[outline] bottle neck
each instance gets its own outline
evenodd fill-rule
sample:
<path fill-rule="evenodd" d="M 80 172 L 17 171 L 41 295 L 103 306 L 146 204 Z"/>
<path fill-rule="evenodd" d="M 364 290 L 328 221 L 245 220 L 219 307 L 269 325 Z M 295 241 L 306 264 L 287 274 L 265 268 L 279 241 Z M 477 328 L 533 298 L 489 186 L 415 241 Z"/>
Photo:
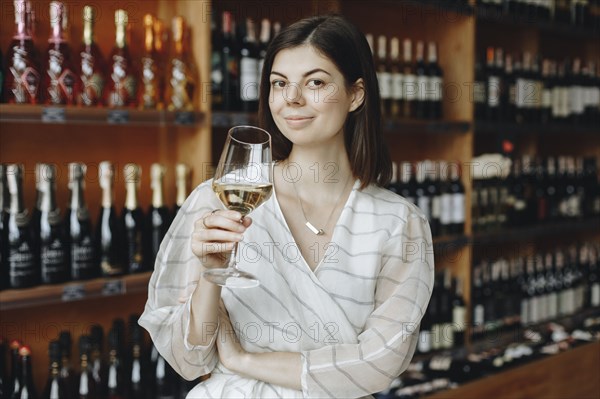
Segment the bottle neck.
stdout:
<path fill-rule="evenodd" d="M 85 208 L 85 204 L 83 192 L 83 184 L 81 180 L 73 180 L 69 185 L 71 189 L 71 194 L 70 209 L 80 209 Z"/>
<path fill-rule="evenodd" d="M 111 184 L 108 184 L 102 187 L 102 193 L 101 206 L 104 208 L 110 208 L 113 206 L 114 202 L 113 189 Z"/>
<path fill-rule="evenodd" d="M 156 180 L 152 182 L 152 206 L 155 208 L 160 208 L 164 206 L 163 185 L 161 180 L 160 179 L 156 179 Z"/>
<path fill-rule="evenodd" d="M 152 54 L 154 50 L 154 36 L 153 25 L 146 25 L 145 30 L 145 36 L 144 45 L 146 54 Z"/>
<path fill-rule="evenodd" d="M 51 27 L 51 35 L 49 41 L 49 42 L 54 43 L 59 43 L 64 42 L 64 38 L 62 26 L 62 18 L 59 17 L 58 21 L 54 22 L 53 23 Z"/>
<path fill-rule="evenodd" d="M 40 200 L 39 209 L 44 212 L 50 212 L 56 209 L 55 188 L 55 184 L 53 180 L 49 180 L 42 183 L 40 190 Z"/>
<path fill-rule="evenodd" d="M 123 24 L 118 24 L 116 27 L 116 39 L 115 43 L 116 47 L 122 49 L 126 47 L 126 26 Z"/>
<path fill-rule="evenodd" d="M 185 179 L 179 179 L 176 184 L 176 203 L 180 208 L 183 204 L 187 196 L 187 191 Z"/>
<path fill-rule="evenodd" d="M 27 21 L 27 13 L 26 8 L 25 1 L 16 1 L 15 4 L 15 30 L 14 39 L 30 39 L 30 32 L 28 28 Z"/>
<path fill-rule="evenodd" d="M 137 186 L 136 182 L 127 182 L 126 185 L 126 193 L 125 208 L 129 210 L 134 210 L 138 208 L 137 187 Z"/>
<path fill-rule="evenodd" d="M 94 40 L 94 34 L 93 21 L 89 20 L 86 20 L 84 24 L 83 37 L 83 42 L 85 46 L 90 46 L 93 44 Z"/>

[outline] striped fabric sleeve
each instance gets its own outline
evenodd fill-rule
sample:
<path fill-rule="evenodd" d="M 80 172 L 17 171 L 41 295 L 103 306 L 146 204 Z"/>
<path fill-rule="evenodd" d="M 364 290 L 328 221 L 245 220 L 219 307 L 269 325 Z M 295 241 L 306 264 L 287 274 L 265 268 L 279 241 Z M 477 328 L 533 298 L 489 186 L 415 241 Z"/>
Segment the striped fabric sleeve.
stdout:
<path fill-rule="evenodd" d="M 359 336 L 357 344 L 336 344 L 313 350 L 302 352 L 303 371 L 301 379 L 304 397 L 357 398 L 387 389 L 393 379 L 399 375 L 407 368 L 414 353 L 418 337 L 419 325 L 432 293 L 434 270 L 433 248 L 430 229 L 426 218 L 416 211 L 409 215 L 407 222 L 402 224 L 382 248 L 382 264 L 375 292 L 375 309 L 368 318 L 363 331 Z"/>
<path fill-rule="evenodd" d="M 207 346 L 192 345 L 188 339 L 190 325 L 191 295 L 198 281 L 201 268 L 200 260 L 191 252 L 190 238 L 194 228 L 194 222 L 209 210 L 219 207 L 219 203 L 209 185 L 203 183 L 190 195 L 178 213 L 162 242 L 148 288 L 148 297 L 144 311 L 138 323 L 148 331 L 154 344 L 159 352 L 184 379 L 192 380 L 209 373 L 216 365 L 218 357 L 214 338 Z"/>

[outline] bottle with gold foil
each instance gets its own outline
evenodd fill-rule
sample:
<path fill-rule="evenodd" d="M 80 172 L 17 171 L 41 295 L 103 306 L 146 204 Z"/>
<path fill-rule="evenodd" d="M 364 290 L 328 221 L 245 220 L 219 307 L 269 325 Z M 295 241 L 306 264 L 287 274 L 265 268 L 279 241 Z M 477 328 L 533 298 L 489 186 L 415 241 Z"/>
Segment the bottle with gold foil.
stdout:
<path fill-rule="evenodd" d="M 191 172 L 190 168 L 185 164 L 179 162 L 176 166 L 176 203 L 174 208 L 173 219 L 179 210 L 182 206 L 186 199 L 189 193 L 190 182 Z"/>
<path fill-rule="evenodd" d="M 159 75 L 157 54 L 155 46 L 155 34 L 154 27 L 156 18 L 150 14 L 144 15 L 144 55 L 141 63 L 142 71 L 140 79 L 139 107 L 143 109 L 154 109 L 158 108 L 159 100 Z"/>
<path fill-rule="evenodd" d="M 58 1 L 51 1 L 49 10 L 50 16 L 51 34 L 48 40 L 49 45 L 45 57 L 45 73 L 43 83 L 43 95 L 45 99 L 45 103 L 55 105 L 74 105 L 77 100 L 77 79 L 71 59 L 71 50 L 66 40 L 64 29 L 66 25 L 66 9 L 63 3 Z"/>
<path fill-rule="evenodd" d="M 150 173 L 151 177 L 152 203 L 147 216 L 147 226 L 150 230 L 149 235 L 150 240 L 149 257 L 149 262 L 153 262 L 157 255 L 162 241 L 168 230 L 170 223 L 170 212 L 164 202 L 164 197 L 163 182 L 166 169 L 163 165 L 155 163 L 151 165 Z"/>
<path fill-rule="evenodd" d="M 103 104 L 103 93 L 105 82 L 105 62 L 100 49 L 95 41 L 94 34 L 94 26 L 96 19 L 96 11 L 94 7 L 89 5 L 84 7 L 83 12 L 83 43 L 80 52 L 80 71 L 79 75 L 80 83 L 80 89 L 79 104 L 85 106 L 99 106 Z"/>
<path fill-rule="evenodd" d="M 196 69 L 192 57 L 189 57 L 189 50 L 186 45 L 186 25 L 183 17 L 179 16 L 173 19 L 172 24 L 173 45 L 171 58 L 167 66 L 167 76 L 165 102 L 169 110 L 182 111 L 193 111 L 193 101 L 196 84 Z"/>
<path fill-rule="evenodd" d="M 158 88 L 159 92 L 158 96 L 159 100 L 157 108 L 162 110 L 164 107 L 165 79 L 166 81 L 165 73 L 167 58 L 168 33 L 165 26 L 164 22 L 157 18 L 154 21 L 154 48 L 156 55 L 156 60 L 158 71 Z"/>
<path fill-rule="evenodd" d="M 106 104 L 110 107 L 118 107 L 135 106 L 136 100 L 136 81 L 134 67 L 127 43 L 126 39 L 128 22 L 128 15 L 125 10 L 119 9 L 115 11 L 116 36 L 115 45 L 109 60 L 109 73 L 106 91 Z"/>
<path fill-rule="evenodd" d="M 124 231 L 125 257 L 127 268 L 129 273 L 138 273 L 146 270 L 146 244 L 143 212 L 138 202 L 138 190 L 141 179 L 141 167 L 136 164 L 130 163 L 125 165 L 124 170 L 124 175 L 126 187 L 126 195 L 125 206 L 122 213 L 122 231 Z"/>
<path fill-rule="evenodd" d="M 32 37 L 32 32 L 31 19 L 27 17 L 26 0 L 14 0 L 15 22 L 15 32 L 12 40 L 6 55 L 6 75 L 4 83 L 4 97 L 6 102 L 20 104 L 35 104 L 39 103 L 40 88 L 41 82 L 40 70 Z"/>

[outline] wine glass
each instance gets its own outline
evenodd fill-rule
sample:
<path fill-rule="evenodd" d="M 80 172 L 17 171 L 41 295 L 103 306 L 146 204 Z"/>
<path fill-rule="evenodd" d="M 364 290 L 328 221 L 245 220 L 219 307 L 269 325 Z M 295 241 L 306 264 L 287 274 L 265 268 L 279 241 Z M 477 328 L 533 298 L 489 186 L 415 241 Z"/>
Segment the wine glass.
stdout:
<path fill-rule="evenodd" d="M 212 188 L 222 202 L 228 209 L 240 212 L 243 218 L 264 202 L 271 196 L 273 185 L 273 179 L 271 147 L 271 135 L 263 129 L 251 126 L 237 126 L 230 129 L 213 180 Z M 224 269 L 220 268 L 212 269 L 203 272 L 203 277 L 212 283 L 231 288 L 249 288 L 259 286 L 259 280 L 251 274 L 237 268 L 236 255 L 238 244 L 236 243 L 231 254 L 229 265 Z"/>

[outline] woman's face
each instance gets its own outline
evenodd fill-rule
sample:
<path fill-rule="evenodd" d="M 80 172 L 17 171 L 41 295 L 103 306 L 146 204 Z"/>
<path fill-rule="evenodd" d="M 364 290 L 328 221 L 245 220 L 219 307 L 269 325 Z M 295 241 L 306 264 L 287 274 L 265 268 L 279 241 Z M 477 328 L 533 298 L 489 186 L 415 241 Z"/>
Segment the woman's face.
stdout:
<path fill-rule="evenodd" d="M 340 140 L 343 144 L 343 126 L 349 112 L 354 111 L 363 101 L 362 80 L 355 87 L 347 91 L 344 77 L 332 61 L 318 52 L 310 44 L 282 50 L 275 56 L 270 75 L 270 88 L 269 105 L 274 121 L 279 129 L 294 145 L 305 146 L 323 145 L 334 140 Z"/>

